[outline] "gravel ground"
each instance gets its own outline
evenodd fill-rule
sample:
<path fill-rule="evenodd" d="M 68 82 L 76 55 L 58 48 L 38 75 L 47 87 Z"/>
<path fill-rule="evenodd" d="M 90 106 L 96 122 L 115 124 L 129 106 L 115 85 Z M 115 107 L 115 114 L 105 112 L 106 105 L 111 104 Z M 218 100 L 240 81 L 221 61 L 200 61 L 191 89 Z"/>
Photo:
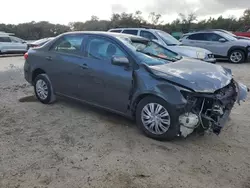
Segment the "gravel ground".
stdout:
<path fill-rule="evenodd" d="M 23 57 L 16 57 L 0 57 L 0 183 L 0 188 L 43 188 L 47 187 L 60 188 L 86 188 L 90 187 L 113 188 L 199 188 L 250 188 L 250 125 L 249 121 L 250 107 L 250 100 L 236 107 L 232 112 L 230 120 L 220 136 L 212 135 L 199 136 L 193 135 L 185 139 L 178 139 L 172 142 L 160 142 L 147 138 L 138 130 L 133 122 L 114 114 L 82 104 L 60 98 L 54 105 L 44 105 L 38 102 L 33 95 L 33 88 L 24 81 L 22 67 L 24 62 Z M 232 65 L 228 63 L 219 63 L 232 69 L 237 79 L 250 86 L 250 64 Z"/>

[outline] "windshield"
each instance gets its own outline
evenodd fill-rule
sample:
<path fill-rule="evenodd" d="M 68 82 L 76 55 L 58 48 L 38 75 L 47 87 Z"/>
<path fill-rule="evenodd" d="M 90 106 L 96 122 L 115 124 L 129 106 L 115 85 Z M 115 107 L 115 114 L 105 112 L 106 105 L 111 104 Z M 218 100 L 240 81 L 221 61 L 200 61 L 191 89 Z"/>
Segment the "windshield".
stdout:
<path fill-rule="evenodd" d="M 217 33 L 221 35 L 219 36 L 226 38 L 227 40 L 234 41 L 238 39 L 233 36 L 229 34 L 223 32 L 219 32 Z"/>
<path fill-rule="evenodd" d="M 162 64 L 176 61 L 181 59 L 182 57 L 175 53 L 163 47 L 157 43 L 152 41 L 144 40 L 135 40 L 127 38 L 122 38 L 118 37 L 125 43 L 125 45 L 137 53 L 137 56 L 145 63 L 149 65 L 158 64 Z"/>
<path fill-rule="evenodd" d="M 230 32 L 225 30 L 224 33 L 225 33 L 231 36 L 236 37 L 238 37 L 236 35 Z"/>
<path fill-rule="evenodd" d="M 175 38 L 169 34 L 163 31 L 157 31 L 156 33 L 158 34 L 167 45 L 181 45 L 181 43 Z"/>

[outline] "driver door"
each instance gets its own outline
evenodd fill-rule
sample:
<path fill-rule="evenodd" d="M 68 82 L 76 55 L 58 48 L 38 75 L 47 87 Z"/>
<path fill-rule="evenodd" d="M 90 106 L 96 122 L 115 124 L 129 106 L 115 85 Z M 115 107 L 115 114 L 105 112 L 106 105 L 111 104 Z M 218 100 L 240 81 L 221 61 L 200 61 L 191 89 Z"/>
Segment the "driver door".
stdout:
<path fill-rule="evenodd" d="M 81 91 L 81 99 L 82 99 L 100 106 L 114 110 L 122 113 L 126 112 L 129 101 L 129 97 L 132 86 L 132 68 L 112 64 L 112 57 L 118 56 L 121 57 L 128 57 L 128 54 L 115 42 L 106 37 L 102 37 L 96 35 L 92 36 L 88 36 L 85 48 L 85 56 L 83 60 L 83 68 L 78 70 L 81 71 L 81 77 L 79 77 L 79 83 Z"/>
<path fill-rule="evenodd" d="M 204 36 L 205 41 L 204 42 L 206 46 L 206 49 L 210 50 L 212 52 L 216 55 L 223 56 L 227 56 L 228 48 L 228 41 L 226 39 L 219 35 L 215 33 L 205 33 Z M 223 38 L 224 39 L 226 40 L 223 42 L 218 41 Z"/>

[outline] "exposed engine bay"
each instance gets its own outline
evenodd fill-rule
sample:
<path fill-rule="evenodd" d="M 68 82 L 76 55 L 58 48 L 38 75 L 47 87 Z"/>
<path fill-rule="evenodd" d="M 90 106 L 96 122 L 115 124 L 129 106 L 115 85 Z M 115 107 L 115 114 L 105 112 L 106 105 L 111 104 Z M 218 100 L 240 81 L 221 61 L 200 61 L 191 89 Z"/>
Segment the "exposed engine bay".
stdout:
<path fill-rule="evenodd" d="M 185 112 L 179 117 L 180 129 L 180 136 L 186 137 L 190 134 L 196 129 L 203 132 L 207 131 L 212 132 L 218 135 L 220 134 L 221 130 L 225 124 L 236 101 L 240 102 L 239 101 L 240 91 L 246 88 L 241 88 L 242 86 L 237 83 L 233 80 L 227 86 L 223 88 L 218 90 L 212 94 L 200 93 L 191 93 L 182 91 L 183 96 L 185 96 L 187 103 L 185 108 Z M 245 100 L 242 97 L 240 100 Z"/>

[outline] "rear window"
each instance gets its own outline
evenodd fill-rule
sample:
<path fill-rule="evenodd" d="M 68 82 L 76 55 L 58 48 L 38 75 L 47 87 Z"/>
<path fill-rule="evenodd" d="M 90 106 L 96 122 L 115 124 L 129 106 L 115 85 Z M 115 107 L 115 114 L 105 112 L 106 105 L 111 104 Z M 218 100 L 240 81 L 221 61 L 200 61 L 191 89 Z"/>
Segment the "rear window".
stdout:
<path fill-rule="evenodd" d="M 0 42 L 11 42 L 11 39 L 8 37 L 0 37 Z"/>
<path fill-rule="evenodd" d="M 138 30 L 129 30 L 127 29 L 122 32 L 126 34 L 137 35 L 138 34 Z"/>
<path fill-rule="evenodd" d="M 122 30 L 110 30 L 110 32 L 119 33 L 121 33 Z"/>
<path fill-rule="evenodd" d="M 205 37 L 203 33 L 199 33 L 197 34 L 193 34 L 188 36 L 188 39 L 191 40 L 203 40 L 204 42 L 205 38 Z"/>

